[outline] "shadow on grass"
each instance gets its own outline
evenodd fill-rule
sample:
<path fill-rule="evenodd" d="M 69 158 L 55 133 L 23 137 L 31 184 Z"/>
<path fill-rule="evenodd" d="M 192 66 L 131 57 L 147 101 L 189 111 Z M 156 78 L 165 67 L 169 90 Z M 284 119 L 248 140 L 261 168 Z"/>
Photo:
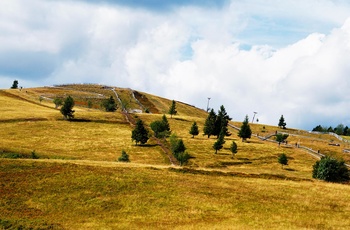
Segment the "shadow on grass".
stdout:
<path fill-rule="evenodd" d="M 139 145 L 137 145 L 138 147 L 144 147 L 144 148 L 155 147 L 155 146 L 158 146 L 158 144 L 143 144 L 143 145 L 141 145 L 139 144 Z M 136 145 L 135 146 L 136 146 Z"/>
<path fill-rule="evenodd" d="M 284 170 L 289 171 L 293 171 L 293 172 L 297 170 L 289 168 L 284 168 Z"/>

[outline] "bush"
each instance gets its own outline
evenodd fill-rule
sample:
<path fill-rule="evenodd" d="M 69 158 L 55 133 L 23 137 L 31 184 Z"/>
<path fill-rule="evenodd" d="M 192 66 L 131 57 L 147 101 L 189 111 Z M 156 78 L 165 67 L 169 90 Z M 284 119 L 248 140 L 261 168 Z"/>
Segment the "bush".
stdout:
<path fill-rule="evenodd" d="M 327 156 L 321 158 L 321 160 L 316 162 L 313 166 L 313 172 L 312 176 L 317 179 L 324 180 L 330 182 L 338 182 L 345 181 L 349 180 L 349 173 L 348 169 L 343 160 L 338 160 Z"/>
<path fill-rule="evenodd" d="M 287 154 L 282 153 L 278 158 L 278 162 L 282 165 L 282 169 L 284 165 L 288 165 L 288 159 L 286 155 Z"/>
<path fill-rule="evenodd" d="M 31 152 L 31 158 L 34 159 L 39 159 L 39 157 L 36 153 L 35 150 Z"/>
<path fill-rule="evenodd" d="M 130 160 L 129 159 L 129 155 L 123 150 L 122 149 L 122 154 L 118 159 L 118 161 L 123 162 L 129 162 Z"/>

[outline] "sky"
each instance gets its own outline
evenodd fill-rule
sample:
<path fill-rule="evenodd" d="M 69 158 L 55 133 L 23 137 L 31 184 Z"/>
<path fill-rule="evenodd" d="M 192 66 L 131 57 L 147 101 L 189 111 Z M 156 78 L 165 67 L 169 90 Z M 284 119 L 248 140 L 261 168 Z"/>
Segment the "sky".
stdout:
<path fill-rule="evenodd" d="M 222 104 L 234 121 L 243 121 L 247 114 L 251 121 L 255 113 L 261 124 L 277 125 L 282 114 L 288 127 L 309 130 L 318 125 L 335 127 L 339 124 L 350 125 L 350 1 L 342 0 L 160 0 L 0 0 L 0 89 L 10 88 L 14 80 L 19 80 L 19 86 L 28 87 L 48 86 L 71 83 L 94 83 L 133 89 L 188 103 L 206 110 L 209 97 L 209 106 L 217 112 Z"/>

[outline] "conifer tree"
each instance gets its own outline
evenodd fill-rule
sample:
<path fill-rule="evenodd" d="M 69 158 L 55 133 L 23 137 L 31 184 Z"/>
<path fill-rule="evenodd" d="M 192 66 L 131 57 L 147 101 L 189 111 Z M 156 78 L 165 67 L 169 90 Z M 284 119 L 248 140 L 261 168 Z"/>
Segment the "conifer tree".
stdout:
<path fill-rule="evenodd" d="M 113 112 L 117 110 L 117 106 L 115 101 L 113 97 L 114 96 L 110 96 L 110 98 L 109 99 L 105 99 L 102 103 L 102 105 L 105 109 L 106 112 Z"/>
<path fill-rule="evenodd" d="M 224 106 L 222 104 L 218 112 L 218 114 L 216 117 L 215 126 L 214 130 L 212 134 L 217 136 L 217 139 L 219 136 L 221 131 L 223 131 L 225 136 L 229 136 L 231 135 L 228 131 L 228 127 L 227 129 L 228 123 L 231 119 L 232 120 L 227 113 Z"/>
<path fill-rule="evenodd" d="M 223 132 L 220 132 L 219 138 L 217 140 L 214 144 L 213 147 L 215 150 L 215 154 L 217 154 L 217 151 L 222 149 L 225 142 L 224 138 L 225 134 L 224 130 L 221 131 Z"/>
<path fill-rule="evenodd" d="M 233 142 L 232 140 L 232 143 L 230 147 L 230 150 L 232 154 L 232 159 L 234 156 L 237 152 L 237 145 L 234 140 Z"/>
<path fill-rule="evenodd" d="M 199 130 L 196 122 L 194 122 L 191 127 L 190 131 L 189 132 L 192 136 L 193 139 L 195 135 L 196 137 L 199 133 Z"/>
<path fill-rule="evenodd" d="M 282 114 L 279 120 L 278 126 L 281 128 L 286 129 L 286 123 L 284 118 Z"/>
<path fill-rule="evenodd" d="M 138 145 L 139 141 L 141 144 L 145 144 L 148 140 L 149 139 L 148 135 L 148 131 L 144 126 L 143 121 L 139 119 L 136 123 L 136 126 L 132 132 L 132 137 L 131 135 L 132 140 L 136 142 L 136 145 Z"/>
<path fill-rule="evenodd" d="M 69 120 L 73 118 L 74 118 L 74 116 L 73 114 L 75 111 L 71 109 L 73 108 L 75 104 L 74 99 L 70 96 L 68 96 L 65 100 L 63 105 L 60 110 L 60 111 L 64 117 L 64 118 Z"/>
<path fill-rule="evenodd" d="M 238 134 L 239 137 L 243 139 L 241 140 L 244 141 L 248 138 L 252 138 L 251 137 L 252 132 L 249 125 L 248 115 L 247 114 L 243 122 L 240 130 Z"/>
<path fill-rule="evenodd" d="M 18 80 L 14 80 L 13 85 L 12 84 L 11 89 L 18 89 Z"/>
<path fill-rule="evenodd" d="M 204 130 L 203 128 L 204 135 L 207 135 L 209 139 L 210 137 L 213 133 L 215 128 L 216 114 L 212 108 L 208 115 L 208 118 L 207 116 L 204 126 Z"/>
<path fill-rule="evenodd" d="M 176 106 L 176 102 L 173 100 L 171 105 L 169 109 L 169 113 L 171 116 L 172 119 L 172 115 L 176 115 L 177 113 Z"/>

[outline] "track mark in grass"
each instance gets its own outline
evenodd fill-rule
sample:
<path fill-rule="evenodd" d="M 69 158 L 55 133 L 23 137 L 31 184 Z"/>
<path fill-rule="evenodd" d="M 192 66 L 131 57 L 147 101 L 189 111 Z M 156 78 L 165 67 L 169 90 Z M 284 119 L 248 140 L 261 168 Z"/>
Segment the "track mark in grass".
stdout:
<path fill-rule="evenodd" d="M 264 174 L 266 173 L 260 174 L 252 174 L 233 172 L 226 172 L 213 170 L 213 171 L 206 170 L 202 170 L 187 168 L 176 168 L 170 167 L 168 170 L 172 172 L 176 172 L 178 173 L 199 175 L 216 176 L 240 177 L 247 178 L 267 179 L 280 180 L 301 181 L 307 181 L 311 182 L 314 180 L 293 177 L 289 177 L 285 175 L 279 174 Z"/>

